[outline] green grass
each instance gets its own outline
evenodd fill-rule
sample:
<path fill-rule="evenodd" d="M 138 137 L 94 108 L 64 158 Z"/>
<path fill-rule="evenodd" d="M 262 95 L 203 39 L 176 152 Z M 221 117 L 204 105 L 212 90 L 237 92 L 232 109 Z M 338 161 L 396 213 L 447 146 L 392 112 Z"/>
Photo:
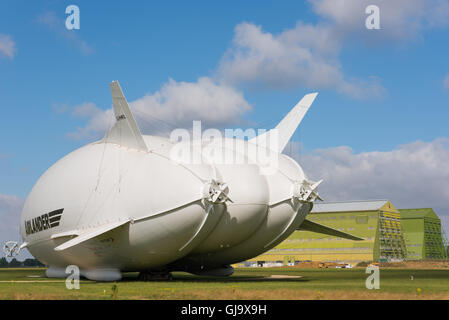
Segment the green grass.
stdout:
<path fill-rule="evenodd" d="M 445 299 L 449 299 L 449 271 L 441 270 L 380 269 L 380 290 L 366 290 L 365 281 L 368 275 L 363 268 L 349 269 L 323 269 L 275 268 L 240 268 L 230 278 L 202 277 L 195 276 L 185 273 L 173 273 L 174 281 L 163 281 L 143 282 L 137 281 L 137 273 L 125 274 L 124 280 L 114 283 L 104 283 L 85 280 L 80 281 L 81 290 L 66 290 L 64 279 L 49 279 L 44 277 L 44 269 L 0 269 L 0 299 L 111 299 L 114 285 L 118 288 L 117 299 L 341 299 Z M 268 279 L 269 275 L 298 275 L 302 278 L 276 279 Z M 414 275 L 414 280 L 410 280 L 410 275 Z"/>

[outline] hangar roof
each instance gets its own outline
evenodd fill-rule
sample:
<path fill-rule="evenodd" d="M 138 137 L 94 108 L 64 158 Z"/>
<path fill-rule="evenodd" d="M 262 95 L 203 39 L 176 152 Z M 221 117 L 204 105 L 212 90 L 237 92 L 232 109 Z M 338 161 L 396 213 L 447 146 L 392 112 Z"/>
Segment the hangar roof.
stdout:
<path fill-rule="evenodd" d="M 401 219 L 408 219 L 425 218 L 423 217 L 439 219 L 435 212 L 434 212 L 432 208 L 419 208 L 415 209 L 399 209 L 401 217 Z"/>
<path fill-rule="evenodd" d="M 338 212 L 361 211 L 376 211 L 381 209 L 385 205 L 390 201 L 388 200 L 358 200 L 360 201 L 339 202 L 314 203 L 313 209 L 312 209 L 311 213 L 330 212 Z"/>

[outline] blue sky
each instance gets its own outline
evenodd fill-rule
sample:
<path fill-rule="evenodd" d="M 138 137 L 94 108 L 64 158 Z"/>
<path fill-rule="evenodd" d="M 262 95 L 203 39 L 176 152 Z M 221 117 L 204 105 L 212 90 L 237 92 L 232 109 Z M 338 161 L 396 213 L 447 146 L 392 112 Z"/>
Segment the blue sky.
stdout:
<path fill-rule="evenodd" d="M 4 212 L 16 210 L 41 174 L 60 158 L 74 149 L 101 136 L 105 129 L 101 118 L 111 106 L 109 81 L 119 80 L 131 105 L 158 114 L 162 120 L 181 126 L 202 117 L 206 123 L 219 128 L 257 125 L 274 126 L 305 93 L 319 91 L 319 96 L 293 138 L 302 144 L 299 159 L 312 176 L 325 176 L 330 182 L 322 190 L 328 200 L 345 200 L 365 198 L 389 198 L 400 207 L 434 207 L 441 216 L 449 215 L 449 163 L 448 123 L 449 115 L 449 5 L 447 1 L 400 0 L 396 1 L 317 0 L 313 1 L 257 1 L 196 2 L 174 1 L 159 3 L 151 1 L 116 2 L 92 1 L 1 1 L 0 6 L 0 105 L 2 112 L 0 134 L 0 194 L 14 197 L 14 205 L 4 204 Z M 364 7 L 374 3 L 380 7 L 380 30 L 366 30 Z M 81 29 L 65 30 L 66 6 L 74 4 L 80 8 Z M 208 105 L 195 106 L 195 98 L 189 96 L 192 89 L 207 96 Z M 385 180 L 368 183 L 379 172 L 392 172 Z M 214 99 L 224 92 L 229 99 L 217 108 Z M 339 191 L 348 180 L 354 183 L 346 194 Z M 371 159 L 371 170 L 364 170 L 361 159 Z M 176 101 L 184 113 L 176 119 Z"/>

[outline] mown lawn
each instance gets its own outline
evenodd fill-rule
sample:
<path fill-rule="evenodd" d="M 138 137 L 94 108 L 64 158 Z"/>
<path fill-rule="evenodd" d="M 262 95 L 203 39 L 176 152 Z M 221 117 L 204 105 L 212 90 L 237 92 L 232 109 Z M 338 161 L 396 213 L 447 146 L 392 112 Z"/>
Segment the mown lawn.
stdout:
<path fill-rule="evenodd" d="M 284 268 L 239 268 L 230 278 L 202 277 L 195 276 L 185 273 L 173 273 L 174 281 L 161 281 L 143 282 L 137 281 L 137 273 L 125 274 L 123 281 L 111 283 L 104 283 L 85 280 L 81 280 L 79 290 L 67 290 L 64 279 L 49 279 L 44 277 L 44 269 L 0 269 L 0 299 L 148 299 L 449 299 L 449 271 L 441 270 L 380 269 L 380 290 L 368 290 L 365 286 L 366 278 L 370 275 L 365 273 L 365 268 L 345 269 L 306 269 L 290 267 Z M 299 278 L 291 278 L 279 279 L 278 276 L 302 276 Z M 276 274 L 276 278 L 269 277 Z"/>

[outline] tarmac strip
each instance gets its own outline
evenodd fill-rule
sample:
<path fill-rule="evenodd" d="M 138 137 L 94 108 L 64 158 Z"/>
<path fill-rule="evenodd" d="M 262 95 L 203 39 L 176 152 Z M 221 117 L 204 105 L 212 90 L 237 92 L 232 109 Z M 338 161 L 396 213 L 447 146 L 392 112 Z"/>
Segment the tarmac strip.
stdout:
<path fill-rule="evenodd" d="M 271 275 L 268 277 L 266 278 L 275 279 L 288 279 L 301 278 L 304 276 L 292 275 Z"/>

